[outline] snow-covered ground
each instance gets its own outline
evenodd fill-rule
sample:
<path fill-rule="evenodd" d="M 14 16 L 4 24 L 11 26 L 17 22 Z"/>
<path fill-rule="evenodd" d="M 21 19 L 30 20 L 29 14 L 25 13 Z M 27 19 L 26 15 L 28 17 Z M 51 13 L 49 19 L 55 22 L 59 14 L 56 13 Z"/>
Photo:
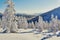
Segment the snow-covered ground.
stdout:
<path fill-rule="evenodd" d="M 40 34 L 28 33 L 0 33 L 0 40 L 40 40 L 46 35 Z M 54 36 L 52 37 L 45 40 L 60 40 L 60 37 Z M 33 29 L 28 29 L 26 30 L 22 29 L 19 31 L 23 32 L 27 32 Z"/>

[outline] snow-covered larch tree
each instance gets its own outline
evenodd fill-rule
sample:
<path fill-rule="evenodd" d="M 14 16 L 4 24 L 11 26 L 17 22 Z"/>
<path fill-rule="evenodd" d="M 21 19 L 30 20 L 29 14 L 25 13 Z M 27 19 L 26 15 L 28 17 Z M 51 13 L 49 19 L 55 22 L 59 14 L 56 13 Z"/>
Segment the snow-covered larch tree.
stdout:
<path fill-rule="evenodd" d="M 7 3 L 7 7 L 4 13 L 2 18 L 3 26 L 1 26 L 7 30 L 6 32 L 9 33 L 14 30 L 10 29 L 13 28 L 12 25 L 14 23 L 12 23 L 14 19 L 15 10 L 14 7 L 14 2 L 13 4 L 12 0 L 7 0 L 6 5 Z M 16 27 L 16 26 L 15 25 L 15 27 Z"/>
<path fill-rule="evenodd" d="M 43 31 L 44 30 L 43 25 L 43 20 L 41 16 L 39 16 L 38 25 L 39 29 L 38 27 L 39 31 Z"/>

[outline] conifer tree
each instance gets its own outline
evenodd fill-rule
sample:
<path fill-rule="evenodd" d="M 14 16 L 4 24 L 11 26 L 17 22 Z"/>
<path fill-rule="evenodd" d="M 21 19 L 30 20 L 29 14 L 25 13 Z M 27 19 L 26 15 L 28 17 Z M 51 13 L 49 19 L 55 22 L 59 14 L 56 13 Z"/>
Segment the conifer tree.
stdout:
<path fill-rule="evenodd" d="M 7 31 L 5 32 L 10 33 L 12 31 L 10 30 L 14 31 L 11 29 L 12 27 L 12 23 L 14 19 L 15 10 L 14 7 L 14 2 L 13 4 L 12 0 L 7 0 L 6 5 L 7 3 L 7 7 L 4 13 L 2 19 L 4 29 L 5 27 Z"/>

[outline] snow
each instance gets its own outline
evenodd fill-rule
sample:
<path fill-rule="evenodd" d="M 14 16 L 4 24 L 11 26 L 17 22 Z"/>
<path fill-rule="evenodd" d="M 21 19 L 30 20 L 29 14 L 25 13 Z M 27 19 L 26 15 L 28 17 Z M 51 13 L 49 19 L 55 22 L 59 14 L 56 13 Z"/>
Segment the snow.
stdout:
<path fill-rule="evenodd" d="M 41 34 L 43 33 L 39 34 L 29 33 L 22 34 L 24 33 L 0 33 L 0 40 L 40 40 L 44 37 L 46 37 L 46 35 Z M 51 37 L 45 40 L 60 40 L 60 37 L 54 36 Z M 28 32 L 34 30 L 32 29 L 20 29 L 20 32 Z"/>
<path fill-rule="evenodd" d="M 59 34 L 60 32 L 60 31 L 57 31 L 56 34 Z"/>
<path fill-rule="evenodd" d="M 4 29 L 0 28 L 0 32 Z"/>

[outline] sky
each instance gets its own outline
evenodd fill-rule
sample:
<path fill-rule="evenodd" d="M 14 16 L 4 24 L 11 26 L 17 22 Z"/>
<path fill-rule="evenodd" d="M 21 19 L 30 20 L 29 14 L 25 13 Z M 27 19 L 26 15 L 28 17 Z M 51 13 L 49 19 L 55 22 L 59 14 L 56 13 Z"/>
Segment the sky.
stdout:
<path fill-rule="evenodd" d="M 14 7 L 17 13 L 21 13 L 30 14 L 34 14 L 43 13 L 51 10 L 60 6 L 60 0 L 13 0 L 13 1 L 15 5 Z M 6 0 L 0 0 L 0 12 L 4 12 L 6 8 L 7 5 L 5 4 Z"/>

